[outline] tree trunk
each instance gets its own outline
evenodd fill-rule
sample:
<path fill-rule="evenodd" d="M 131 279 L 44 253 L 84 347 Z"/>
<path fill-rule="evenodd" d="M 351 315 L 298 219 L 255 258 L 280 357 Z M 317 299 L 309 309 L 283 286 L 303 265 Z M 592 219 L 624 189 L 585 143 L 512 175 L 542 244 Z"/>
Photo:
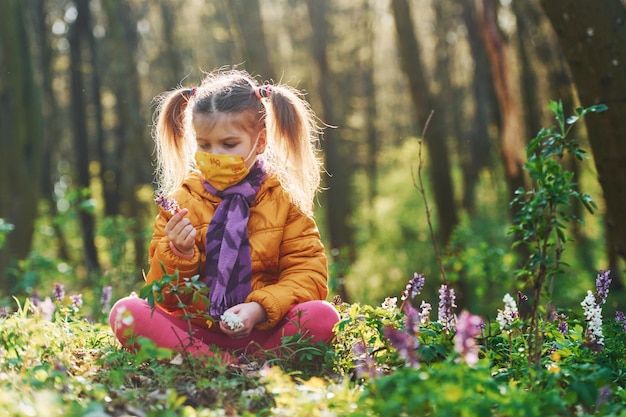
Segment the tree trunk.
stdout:
<path fill-rule="evenodd" d="M 463 194 L 463 208 L 469 212 L 473 212 L 475 204 L 474 190 L 479 177 L 480 171 L 490 165 L 491 143 L 489 132 L 489 126 L 495 122 L 494 109 L 496 101 L 488 57 L 484 42 L 481 41 L 475 9 L 470 2 L 460 0 L 463 8 L 463 19 L 467 29 L 468 42 L 474 62 L 474 69 L 471 86 L 474 107 L 474 111 L 468 135 L 469 153 L 469 162 L 463 166 L 463 171 L 465 184 Z"/>
<path fill-rule="evenodd" d="M 247 68 L 250 73 L 255 74 L 259 74 L 265 79 L 273 79 L 275 75 L 269 59 L 269 52 L 265 40 L 265 36 L 261 14 L 259 0 L 227 0 L 226 4 L 231 15 L 231 20 L 236 23 L 236 32 L 239 36 L 238 43 L 241 47 L 244 61 L 243 66 Z"/>
<path fill-rule="evenodd" d="M 500 115 L 500 143 L 505 173 L 509 188 L 510 200 L 514 198 L 516 189 L 524 186 L 524 173 L 522 168 L 524 163 L 524 131 L 521 100 L 514 89 L 517 82 L 513 77 L 509 65 L 509 49 L 503 39 L 497 24 L 497 10 L 493 0 L 477 0 L 475 2 L 480 31 L 488 53 Z"/>
<path fill-rule="evenodd" d="M 27 3 L 20 0 L 7 0 L 0 2 L 0 90 L 0 122 L 2 138 L 0 140 L 0 194 L 3 198 L 0 203 L 0 218 L 14 225 L 14 229 L 7 237 L 4 248 L 0 252 L 0 296 L 8 296 L 15 283 L 16 277 L 11 278 L 7 267 L 14 267 L 17 261 L 25 258 L 30 252 L 40 193 L 40 179 L 43 156 L 43 118 L 38 88 L 35 78 L 30 53 L 30 27 L 27 17 Z"/>
<path fill-rule="evenodd" d="M 159 0 L 161 12 L 163 46 L 160 50 L 160 55 L 157 61 L 161 63 L 164 73 L 165 85 L 169 85 L 174 86 L 181 82 L 183 75 L 183 68 L 179 44 L 175 37 L 176 29 L 176 23 L 177 11 L 184 6 L 180 0 L 176 1 L 168 0 Z"/>
<path fill-rule="evenodd" d="M 146 124 L 141 115 L 142 102 L 140 95 L 140 85 L 136 59 L 138 47 L 138 37 L 133 10 L 127 1 L 115 0 L 104 0 L 103 5 L 109 21 L 110 41 L 111 48 L 126 59 L 117 60 L 109 69 L 113 75 L 111 87 L 116 97 L 116 148 L 119 156 L 116 174 L 119 191 L 118 198 L 121 204 L 121 214 L 127 219 L 135 219 L 130 231 L 134 244 L 135 264 L 138 266 L 145 265 L 147 258 L 147 251 L 141 228 L 142 221 L 147 215 L 147 208 L 138 200 L 137 187 L 149 180 L 150 159 L 149 146 L 146 139 L 150 135 L 145 129 Z"/>
<path fill-rule="evenodd" d="M 426 126 L 427 121 L 431 112 L 435 112 L 424 138 L 428 157 L 427 165 L 429 169 L 430 178 L 438 220 L 438 235 L 443 247 L 447 244 L 458 221 L 458 216 L 453 193 L 453 188 L 450 171 L 449 153 L 447 147 L 444 114 L 428 86 L 422 61 L 420 47 L 415 34 L 408 0 L 391 0 L 391 6 L 395 21 L 400 54 L 404 72 L 408 79 L 411 97 L 412 97 L 417 125 L 421 128 L 420 135 Z"/>
<path fill-rule="evenodd" d="M 367 198 L 369 207 L 373 209 L 375 199 L 377 195 L 378 165 L 378 158 L 379 148 L 377 128 L 376 124 L 378 116 L 377 114 L 376 87 L 374 78 L 375 70 L 375 58 L 374 33 L 372 26 L 375 15 L 370 3 L 371 0 L 365 0 L 364 6 L 365 20 L 365 27 L 364 58 L 361 63 L 362 71 L 363 94 L 365 103 L 365 112 L 366 126 L 365 131 L 367 147 L 367 157 L 365 165 L 368 187 L 368 194 Z M 373 226 L 370 222 L 368 227 L 372 232 Z"/>
<path fill-rule="evenodd" d="M 534 7 L 533 0 L 528 0 L 521 2 L 513 2 L 512 5 L 516 18 L 517 32 L 517 48 L 519 52 L 521 74 L 520 79 L 522 86 L 535 86 L 532 88 L 522 88 L 521 93 L 524 122 L 527 131 L 531 135 L 536 134 L 542 126 L 541 117 L 542 110 L 546 108 L 547 102 L 542 103 L 538 86 L 540 77 L 537 68 L 537 64 L 535 53 L 538 50 L 546 47 L 545 43 L 545 39 L 538 40 L 533 37 L 533 32 L 537 30 L 539 25 L 539 18 Z"/>
<path fill-rule="evenodd" d="M 52 219 L 51 224 L 56 240 L 56 249 L 58 258 L 67 261 L 71 260 L 70 251 L 62 227 L 56 219 L 59 215 L 54 192 L 54 186 L 57 179 L 56 164 L 58 160 L 58 151 L 61 135 L 60 121 L 61 117 L 57 99 L 53 90 L 53 52 L 49 35 L 50 31 L 46 19 L 46 0 L 34 0 L 30 2 L 32 9 L 34 25 L 34 31 L 39 49 L 39 71 L 41 75 L 42 109 L 45 127 L 42 140 L 42 165 L 40 182 L 42 195 L 48 204 L 49 210 L 49 215 Z"/>
<path fill-rule="evenodd" d="M 101 84 L 101 69 L 104 67 L 99 58 L 99 46 L 91 30 L 86 35 L 86 39 L 89 46 L 89 59 L 91 71 L 91 90 L 93 93 L 93 106 L 94 112 L 93 119 L 96 154 L 96 159 L 99 165 L 99 176 L 102 186 L 102 197 L 104 201 L 104 213 L 105 217 L 114 216 L 120 214 L 120 208 L 118 194 L 118 180 L 115 169 L 118 159 L 107 158 L 106 145 L 106 136 L 104 126 L 104 112 L 102 103 Z"/>
<path fill-rule="evenodd" d="M 85 64 L 83 57 L 85 46 L 84 41 L 90 32 L 89 0 L 78 0 L 76 4 L 78 14 L 69 34 L 70 52 L 71 111 L 73 122 L 73 138 L 76 175 L 76 182 L 81 192 L 81 200 L 89 198 L 90 190 L 90 176 L 89 167 L 90 159 L 88 147 L 89 139 L 86 108 L 88 100 L 85 96 L 86 91 L 83 74 L 83 68 Z M 99 268 L 98 254 L 95 244 L 95 218 L 93 213 L 83 208 L 79 208 L 79 218 L 82 232 L 84 261 L 90 279 Z"/>
<path fill-rule="evenodd" d="M 622 259 L 626 259 L 626 218 L 622 215 L 626 210 L 626 195 L 623 191 L 623 186 L 626 182 L 626 148 L 623 143 L 626 136 L 626 125 L 623 121 L 626 109 L 626 8 L 621 0 L 605 0 L 601 2 L 592 2 L 580 0 L 563 0 L 558 2 L 541 0 L 542 6 L 553 26 L 559 39 L 564 55 L 567 60 L 577 89 L 580 102 L 583 107 L 601 103 L 607 105 L 610 110 L 600 114 L 592 114 L 585 118 L 586 125 L 600 184 L 602 188 L 606 205 L 607 228 L 612 229 L 610 245 Z"/>
<path fill-rule="evenodd" d="M 327 182 L 327 207 L 326 211 L 330 244 L 334 262 L 338 265 L 350 265 L 354 259 L 354 254 L 352 230 L 349 223 L 349 217 L 352 210 L 349 198 L 349 188 L 350 180 L 349 167 L 341 153 L 337 137 L 331 129 L 326 129 L 322 142 L 324 151 L 326 170 L 330 173 Z M 333 102 L 330 91 L 331 83 L 331 74 L 328 62 L 327 46 L 328 32 L 326 17 L 328 6 L 328 0 L 307 0 L 310 21 L 313 31 L 313 49 L 314 59 L 319 71 L 318 88 L 322 108 L 321 117 L 324 122 L 334 126 L 334 119 Z M 342 299 L 348 301 L 348 296 L 343 278 L 346 271 L 338 270 L 337 292 Z"/>

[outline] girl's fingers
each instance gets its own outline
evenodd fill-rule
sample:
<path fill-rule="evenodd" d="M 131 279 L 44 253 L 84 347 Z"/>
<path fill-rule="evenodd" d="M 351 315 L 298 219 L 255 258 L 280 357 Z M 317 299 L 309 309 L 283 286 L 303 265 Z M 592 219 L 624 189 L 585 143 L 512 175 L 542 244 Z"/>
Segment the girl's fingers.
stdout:
<path fill-rule="evenodd" d="M 174 244 L 178 248 L 182 250 L 187 250 L 193 248 L 195 241 L 196 231 L 192 225 L 188 224 L 181 229 L 175 228 L 172 233 L 167 236 Z"/>
<path fill-rule="evenodd" d="M 189 234 L 189 232 L 193 227 L 189 219 L 185 218 L 180 219 L 176 220 L 173 217 L 168 223 L 165 230 L 168 236 L 179 235 L 183 234 L 185 235 Z M 185 228 L 188 230 L 184 233 Z"/>
<path fill-rule="evenodd" d="M 183 238 L 182 243 L 185 246 L 193 246 L 195 239 L 196 233 L 196 229 L 189 225 L 189 227 L 184 229 L 183 230 L 180 235 Z"/>
<path fill-rule="evenodd" d="M 188 209 L 182 209 L 181 211 L 173 215 L 166 225 L 165 229 L 165 233 L 169 240 L 180 250 L 186 251 L 193 248 L 197 232 L 189 219 L 184 216 L 188 213 Z"/>
<path fill-rule="evenodd" d="M 189 225 L 190 221 L 184 217 L 188 212 L 187 208 L 182 210 L 172 216 L 166 225 L 165 229 L 166 233 L 172 231 L 183 222 L 186 220 Z"/>

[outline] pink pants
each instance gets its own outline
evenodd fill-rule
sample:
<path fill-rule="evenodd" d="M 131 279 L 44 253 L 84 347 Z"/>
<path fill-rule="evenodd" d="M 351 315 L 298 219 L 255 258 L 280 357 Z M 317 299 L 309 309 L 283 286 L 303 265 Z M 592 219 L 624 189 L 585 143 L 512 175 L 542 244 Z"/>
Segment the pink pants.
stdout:
<path fill-rule="evenodd" d="M 333 306 L 325 301 L 310 301 L 295 306 L 287 313 L 286 317 L 273 328 L 268 330 L 253 330 L 247 338 L 234 339 L 222 333 L 214 332 L 200 326 L 192 325 L 193 336 L 190 336 L 188 321 L 171 316 L 158 308 L 152 309 L 146 300 L 133 296 L 120 299 L 112 308 L 109 318 L 112 330 L 124 347 L 134 351 L 136 347 L 135 339 L 142 336 L 151 340 L 158 346 L 180 351 L 184 350 L 195 355 L 204 353 L 210 355 L 217 349 L 234 353 L 253 353 L 259 350 L 269 350 L 280 347 L 283 336 L 291 336 L 300 332 L 306 338 L 312 337 L 311 343 L 322 341 L 329 343 L 333 337 L 333 328 L 340 317 Z"/>

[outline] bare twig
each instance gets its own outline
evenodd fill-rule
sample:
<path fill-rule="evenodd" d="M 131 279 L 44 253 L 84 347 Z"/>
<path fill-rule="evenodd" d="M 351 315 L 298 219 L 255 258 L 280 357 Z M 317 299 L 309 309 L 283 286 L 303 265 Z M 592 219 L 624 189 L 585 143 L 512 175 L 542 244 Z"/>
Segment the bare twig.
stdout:
<path fill-rule="evenodd" d="M 447 276 L 444 268 L 438 246 L 436 240 L 431 218 L 431 212 L 423 183 L 422 172 L 424 161 L 422 157 L 422 142 L 434 113 L 433 109 L 428 117 L 424 126 L 421 137 L 419 139 L 418 168 L 417 177 L 417 182 L 412 167 L 411 170 L 412 178 L 414 187 L 419 191 L 423 199 L 425 208 L 428 225 L 432 244 L 433 245 L 442 280 L 444 284 L 448 284 Z"/>

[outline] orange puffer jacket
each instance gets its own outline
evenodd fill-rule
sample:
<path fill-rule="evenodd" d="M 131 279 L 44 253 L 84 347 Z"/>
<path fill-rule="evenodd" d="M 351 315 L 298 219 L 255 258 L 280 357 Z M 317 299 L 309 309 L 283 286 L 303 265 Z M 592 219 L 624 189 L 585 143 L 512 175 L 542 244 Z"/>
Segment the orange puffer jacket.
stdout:
<path fill-rule="evenodd" d="M 327 261 L 317 226 L 313 219 L 301 212 L 290 200 L 289 196 L 275 177 L 268 177 L 262 185 L 251 208 L 248 226 L 252 265 L 252 290 L 245 302 L 259 302 L 267 312 L 267 321 L 256 326 L 262 330 L 271 328 L 279 322 L 294 305 L 307 301 L 327 299 Z M 154 224 L 154 232 L 149 249 L 150 268 L 146 278 L 148 284 L 163 277 L 163 265 L 169 275 L 178 270 L 180 277 L 191 277 L 203 273 L 205 260 L 205 240 L 208 226 L 221 199 L 204 190 L 200 174 L 192 174 L 172 196 L 181 208 L 189 209 L 188 217 L 197 230 L 194 257 L 190 260 L 182 259 L 171 251 L 164 229 L 172 214 L 160 208 Z M 177 299 L 167 294 L 165 300 L 157 305 L 164 311 L 178 317 L 183 315 Z M 189 311 L 205 311 L 206 307 L 200 302 L 193 304 L 190 295 L 184 301 Z M 194 323 L 206 325 L 205 320 L 195 319 Z"/>

